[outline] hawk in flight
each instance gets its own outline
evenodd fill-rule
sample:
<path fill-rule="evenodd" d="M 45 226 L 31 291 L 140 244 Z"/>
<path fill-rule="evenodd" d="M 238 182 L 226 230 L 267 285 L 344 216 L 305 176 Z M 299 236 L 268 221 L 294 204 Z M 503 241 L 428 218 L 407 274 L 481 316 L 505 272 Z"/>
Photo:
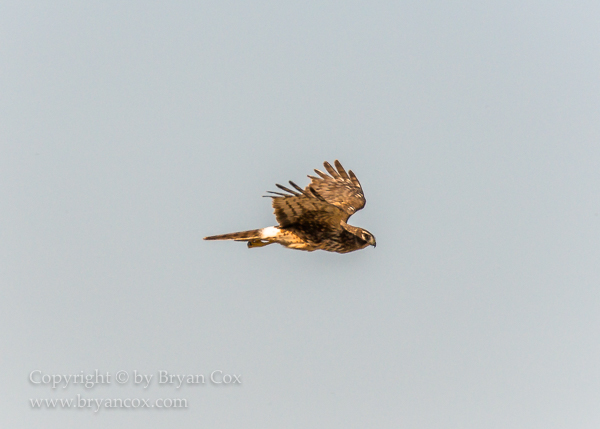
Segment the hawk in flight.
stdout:
<path fill-rule="evenodd" d="M 293 189 L 277 184 L 276 186 L 285 193 L 269 191 L 275 215 L 279 225 L 265 228 L 206 237 L 205 240 L 225 240 L 246 241 L 249 248 L 260 247 L 277 242 L 286 247 L 305 251 L 324 250 L 332 252 L 346 253 L 365 248 L 369 245 L 376 246 L 375 237 L 365 229 L 349 225 L 347 221 L 351 215 L 364 207 L 366 202 L 361 185 L 352 171 L 346 172 L 338 160 L 335 160 L 335 170 L 327 161 L 323 164 L 329 175 L 315 168 L 318 177 L 308 176 L 312 181 L 304 190 L 293 182 L 289 182 Z"/>

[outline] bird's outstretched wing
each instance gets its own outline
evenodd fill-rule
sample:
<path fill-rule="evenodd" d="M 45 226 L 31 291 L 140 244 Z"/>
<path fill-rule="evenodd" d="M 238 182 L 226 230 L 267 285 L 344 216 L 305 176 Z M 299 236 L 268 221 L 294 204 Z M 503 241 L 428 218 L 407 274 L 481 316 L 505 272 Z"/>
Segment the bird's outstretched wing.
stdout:
<path fill-rule="evenodd" d="M 279 184 L 276 186 L 286 193 L 269 191 L 272 195 L 276 218 L 282 227 L 298 224 L 324 225 L 328 224 L 337 229 L 342 221 L 346 222 L 352 214 L 364 207 L 366 202 L 360 183 L 352 171 L 346 172 L 338 160 L 334 160 L 335 169 L 326 161 L 324 165 L 329 175 L 315 169 L 315 172 L 321 177 L 308 176 L 312 181 L 304 190 L 293 182 L 289 182 L 294 189 L 290 189 Z"/>
<path fill-rule="evenodd" d="M 295 190 L 290 189 L 279 184 L 275 185 L 286 193 L 267 191 L 273 195 L 267 195 L 273 199 L 273 205 L 275 216 L 281 227 L 287 227 L 293 225 L 298 225 L 311 226 L 316 228 L 319 226 L 330 225 L 334 228 L 339 227 L 340 221 L 346 218 L 346 214 L 342 209 L 331 204 L 316 193 L 309 190 L 304 190 L 290 180 L 290 184 Z"/>
<path fill-rule="evenodd" d="M 329 175 L 317 169 L 314 171 L 321 177 L 308 176 L 312 181 L 304 190 L 305 193 L 316 194 L 328 203 L 341 209 L 346 215 L 344 222 L 353 214 L 364 207 L 366 202 L 362 188 L 359 181 L 350 169 L 347 173 L 338 160 L 334 160 L 335 170 L 328 162 L 324 162 L 324 166 Z"/>

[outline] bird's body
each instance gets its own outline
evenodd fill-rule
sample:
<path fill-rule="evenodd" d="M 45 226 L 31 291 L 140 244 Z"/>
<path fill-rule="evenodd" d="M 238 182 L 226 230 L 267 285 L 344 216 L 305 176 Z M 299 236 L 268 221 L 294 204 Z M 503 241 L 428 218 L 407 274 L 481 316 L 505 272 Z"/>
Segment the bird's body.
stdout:
<path fill-rule="evenodd" d="M 346 172 L 337 159 L 335 163 L 337 171 L 327 162 L 323 163 L 330 176 L 316 169 L 315 171 L 320 177 L 309 176 L 313 181 L 303 190 L 290 180 L 290 183 L 295 191 L 278 184 L 276 186 L 287 193 L 270 191 L 277 220 L 279 225 L 265 228 L 207 237 L 204 240 L 225 240 L 246 241 L 249 248 L 260 247 L 277 242 L 286 247 L 306 251 L 323 250 L 340 253 L 346 253 L 376 244 L 374 236 L 364 229 L 349 225 L 345 223 L 354 212 L 361 209 L 366 203 L 360 183 L 352 171 Z"/>

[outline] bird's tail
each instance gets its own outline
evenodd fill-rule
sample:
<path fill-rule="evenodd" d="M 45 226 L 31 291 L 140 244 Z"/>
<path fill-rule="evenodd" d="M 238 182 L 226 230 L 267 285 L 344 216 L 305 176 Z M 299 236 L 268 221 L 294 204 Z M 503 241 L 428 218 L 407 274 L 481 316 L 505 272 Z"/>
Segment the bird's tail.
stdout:
<path fill-rule="evenodd" d="M 229 240 L 242 241 L 261 240 L 261 229 L 254 229 L 256 230 L 251 230 L 231 233 L 219 235 L 204 237 L 204 240 Z"/>

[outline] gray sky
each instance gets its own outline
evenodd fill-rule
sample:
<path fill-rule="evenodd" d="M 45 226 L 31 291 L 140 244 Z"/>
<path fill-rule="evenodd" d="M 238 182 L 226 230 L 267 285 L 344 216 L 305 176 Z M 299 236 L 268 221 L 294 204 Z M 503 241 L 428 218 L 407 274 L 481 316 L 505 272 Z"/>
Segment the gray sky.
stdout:
<path fill-rule="evenodd" d="M 600 5 L 596 2 L 322 2 L 9 2 L 0 5 L 0 261 L 2 341 L 1 427 L 290 428 L 597 428 L 600 423 L 600 269 L 600 31 Z M 201 241 L 203 236 L 275 225 L 266 190 L 290 179 L 304 187 L 312 170 L 336 158 L 359 176 L 368 204 L 349 221 L 374 233 L 378 246 L 346 255 L 292 251 L 276 245 L 250 250 L 242 243 Z M 185 398 L 186 409 L 32 409 L 30 399 Z M 29 381 L 32 370 L 40 375 L 93 373 L 95 369 L 116 377 L 117 371 L 154 375 L 149 388 L 128 383 L 57 388 Z M 173 374 L 203 374 L 205 384 L 177 386 L 157 383 L 160 370 Z M 214 369 L 241 376 L 241 385 L 216 385 L 208 379 Z"/>

